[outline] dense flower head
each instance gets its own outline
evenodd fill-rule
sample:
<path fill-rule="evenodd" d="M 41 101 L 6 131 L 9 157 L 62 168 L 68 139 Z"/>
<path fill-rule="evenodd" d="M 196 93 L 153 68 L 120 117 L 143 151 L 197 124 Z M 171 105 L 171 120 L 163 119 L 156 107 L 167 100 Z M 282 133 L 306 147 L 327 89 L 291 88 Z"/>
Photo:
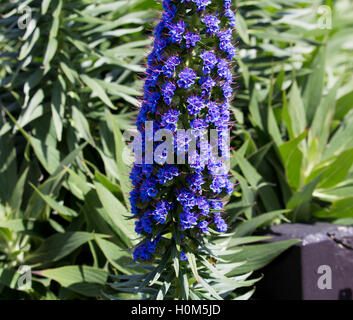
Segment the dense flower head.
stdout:
<path fill-rule="evenodd" d="M 236 20 L 235 15 L 233 11 L 229 9 L 227 9 L 224 14 L 225 17 L 229 18 L 229 20 L 228 25 L 232 27 L 235 27 L 236 23 Z"/>
<path fill-rule="evenodd" d="M 182 41 L 183 37 L 183 35 L 187 26 L 187 24 L 182 20 L 181 20 L 175 24 L 170 24 L 169 27 L 169 34 L 170 38 L 173 43 L 179 43 Z"/>
<path fill-rule="evenodd" d="M 210 73 L 213 68 L 215 67 L 218 62 L 218 61 L 217 57 L 215 53 L 211 51 L 203 51 L 203 52 L 200 56 L 203 61 L 203 73 L 206 74 Z"/>
<path fill-rule="evenodd" d="M 187 109 L 188 107 L 188 112 L 190 115 L 194 115 L 200 113 L 200 112 L 205 105 L 203 100 L 202 97 L 192 95 L 187 98 L 187 104 L 188 102 Z"/>
<path fill-rule="evenodd" d="M 161 90 L 164 101 L 167 105 L 170 105 L 172 101 L 172 98 L 174 94 L 175 88 L 176 90 L 176 86 L 175 84 L 171 82 L 168 82 L 163 85 L 162 90 Z"/>
<path fill-rule="evenodd" d="M 198 42 L 201 40 L 201 36 L 200 38 L 199 34 L 190 32 L 186 32 L 186 35 L 185 33 L 184 38 L 186 42 L 186 48 L 195 47 L 197 43 Z"/>
<path fill-rule="evenodd" d="M 190 87 L 195 83 L 195 79 L 197 78 L 196 72 L 193 70 L 189 68 L 186 68 L 180 72 L 178 76 L 179 78 L 179 80 L 177 82 L 178 86 L 182 88 L 186 89 Z"/>
<path fill-rule="evenodd" d="M 156 207 L 152 214 L 154 219 L 159 223 L 163 224 L 164 223 L 165 223 L 169 210 L 171 210 L 173 208 L 173 204 L 171 202 L 167 202 L 162 200 L 156 204 Z"/>
<path fill-rule="evenodd" d="M 220 25 L 221 21 L 214 15 L 206 15 L 202 20 L 206 26 L 207 28 L 207 32 L 211 34 L 212 35 L 216 34 L 220 29 L 219 23 Z"/>
<path fill-rule="evenodd" d="M 205 9 L 206 7 L 207 6 L 213 2 L 210 0 L 192 0 L 196 5 L 198 10 L 201 11 Z"/>
<path fill-rule="evenodd" d="M 176 55 L 173 55 L 169 57 L 166 62 L 162 69 L 164 75 L 170 78 L 174 74 L 175 70 L 176 67 L 181 63 L 181 59 Z"/>
<path fill-rule="evenodd" d="M 211 78 L 213 77 L 207 76 L 203 76 L 200 80 L 202 92 L 202 96 L 205 97 L 210 95 L 212 88 L 216 85 L 216 81 Z"/>
<path fill-rule="evenodd" d="M 212 229 L 221 232 L 226 232 L 228 227 L 223 215 L 225 201 L 233 192 L 234 184 L 231 175 L 224 165 L 224 160 L 229 159 L 227 136 L 230 130 L 231 116 L 229 103 L 233 95 L 233 85 L 232 60 L 236 51 L 233 41 L 233 29 L 236 23 L 231 0 L 163 0 L 164 11 L 155 29 L 153 47 L 147 59 L 146 76 L 143 88 L 143 97 L 135 125 L 142 136 L 142 160 L 149 158 L 146 147 L 151 143 L 153 152 L 164 146 L 165 140 L 154 141 L 153 137 L 160 128 L 169 130 L 174 141 L 172 159 L 176 160 L 181 155 L 185 154 L 185 162 L 169 162 L 170 150 L 165 149 L 152 155 L 152 163 L 134 163 L 129 176 L 133 187 L 130 194 L 131 211 L 136 219 L 135 230 L 141 237 L 141 241 L 134 251 L 133 256 L 136 261 L 152 261 L 154 257 L 163 255 L 165 243 L 176 236 L 176 230 L 180 234 L 181 248 L 178 253 L 181 261 L 187 261 L 188 243 L 191 237 L 201 239 Z M 219 150 L 201 138 L 211 130 L 216 130 Z M 147 135 L 147 121 L 153 121 L 152 135 Z"/>
<path fill-rule="evenodd" d="M 177 124 L 180 112 L 179 111 L 174 109 L 170 109 L 165 113 L 161 115 L 161 119 L 160 124 L 161 128 L 169 130 L 173 132 L 175 132 L 177 129 Z"/>
<path fill-rule="evenodd" d="M 179 176 L 180 174 L 179 170 L 176 166 L 172 165 L 165 165 L 167 166 L 162 166 L 159 170 L 158 174 L 157 175 L 158 182 L 163 185 L 164 184 L 171 180 L 173 180 L 173 178 Z"/>

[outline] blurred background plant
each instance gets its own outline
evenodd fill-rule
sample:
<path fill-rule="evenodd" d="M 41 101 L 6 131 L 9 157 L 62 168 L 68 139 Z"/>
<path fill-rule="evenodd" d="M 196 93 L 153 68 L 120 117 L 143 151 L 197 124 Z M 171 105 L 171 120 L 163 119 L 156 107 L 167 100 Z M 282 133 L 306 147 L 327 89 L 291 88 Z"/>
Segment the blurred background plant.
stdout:
<path fill-rule="evenodd" d="M 3 1 L 0 5 L 0 224 L 0 297 L 7 299 L 86 299 L 109 296 L 117 298 L 171 298 L 176 295 L 167 276 L 133 263 L 129 249 L 136 239 L 133 223 L 125 219 L 130 216 L 127 198 L 130 187 L 128 175 L 129 169 L 122 159 L 124 146 L 122 131 L 132 125 L 141 93 L 144 60 L 149 50 L 151 31 L 162 5 L 152 0 L 75 0 Z M 239 184 L 227 207 L 227 215 L 232 227 L 231 237 L 214 240 L 214 247 L 227 245 L 226 264 L 220 266 L 220 273 L 234 278 L 232 282 L 207 280 L 206 289 L 198 286 L 196 272 L 187 266 L 181 271 L 180 286 L 185 298 L 213 298 L 209 290 L 217 289 L 233 298 L 249 298 L 251 292 L 241 288 L 255 285 L 250 273 L 262 267 L 294 243 L 293 241 L 265 244 L 256 244 L 265 238 L 250 235 L 265 226 L 284 221 L 306 221 L 325 220 L 348 224 L 353 223 L 352 197 L 353 131 L 352 105 L 353 93 L 352 71 L 353 67 L 353 4 L 348 0 L 314 2 L 272 0 L 268 1 L 236 1 L 239 48 L 237 59 L 239 77 L 237 94 L 232 106 L 235 118 L 233 170 Z M 24 290 L 18 287 L 19 267 L 28 264 L 32 270 L 32 288 Z M 156 281 L 146 289 L 148 283 L 138 284 L 139 276 L 144 271 Z M 198 261 L 195 269 L 204 275 L 206 266 Z M 105 286 L 112 281 L 112 289 Z"/>

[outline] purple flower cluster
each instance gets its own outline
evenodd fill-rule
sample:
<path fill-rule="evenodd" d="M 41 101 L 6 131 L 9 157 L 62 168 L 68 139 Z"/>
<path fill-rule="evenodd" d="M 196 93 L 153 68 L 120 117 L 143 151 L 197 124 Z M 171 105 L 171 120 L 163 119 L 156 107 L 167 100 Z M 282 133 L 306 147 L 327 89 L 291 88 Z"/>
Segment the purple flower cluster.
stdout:
<path fill-rule="evenodd" d="M 197 33 L 187 32 L 184 36 L 184 38 L 186 42 L 186 48 L 195 47 L 197 42 L 201 40 L 201 38 Z"/>
<path fill-rule="evenodd" d="M 187 89 L 192 86 L 195 82 L 195 80 L 197 77 L 196 72 L 193 70 L 189 68 L 186 68 L 180 72 L 178 76 L 179 76 L 179 81 L 178 79 L 177 83 L 180 88 Z"/>
<path fill-rule="evenodd" d="M 187 97 L 187 102 L 188 104 L 187 109 L 188 107 L 188 112 L 190 115 L 194 115 L 200 113 L 201 109 L 204 108 L 205 104 L 202 98 L 198 96 L 192 96 L 194 95 Z"/>
<path fill-rule="evenodd" d="M 154 219 L 155 220 L 159 223 L 164 224 L 166 220 L 167 216 L 169 212 L 173 207 L 173 203 L 160 200 L 156 205 L 156 207 L 152 214 Z"/>
<path fill-rule="evenodd" d="M 187 24 L 182 20 L 175 24 L 170 24 L 169 29 L 170 29 L 169 34 L 170 37 L 172 42 L 175 43 L 179 43 L 182 41 L 183 37 L 183 35 L 187 26 Z"/>
<path fill-rule="evenodd" d="M 181 59 L 177 56 L 175 55 L 173 55 L 169 57 L 165 63 L 165 64 L 162 69 L 163 72 L 165 76 L 169 77 L 168 78 L 172 77 L 175 71 L 175 68 L 181 63 Z"/>
<path fill-rule="evenodd" d="M 177 110 L 170 109 L 170 110 L 161 116 L 161 123 L 164 128 L 164 129 L 168 129 L 174 132 L 176 131 L 177 127 L 178 118 L 180 114 L 181 113 Z"/>
<path fill-rule="evenodd" d="M 163 0 L 163 15 L 154 32 L 155 39 L 152 51 L 147 58 L 146 78 L 143 88 L 143 98 L 140 110 L 136 120 L 136 125 L 142 136 L 142 163 L 135 163 L 130 173 L 133 189 L 130 193 L 131 210 L 136 219 L 135 230 L 141 237 L 141 242 L 135 249 L 133 255 L 136 261 L 149 261 L 166 251 L 160 249 L 170 238 L 164 236 L 179 230 L 181 237 L 181 246 L 185 251 L 189 235 L 202 238 L 210 228 L 222 232 L 227 232 L 227 225 L 222 215 L 225 198 L 233 193 L 233 183 L 230 176 L 223 166 L 223 162 L 228 155 L 224 150 L 216 152 L 224 157 L 217 158 L 210 143 L 201 141 L 201 135 L 213 128 L 218 134 L 219 146 L 226 146 L 225 137 L 229 130 L 230 117 L 229 102 L 233 94 L 232 83 L 231 60 L 234 56 L 235 49 L 232 43 L 235 20 L 234 13 L 231 9 L 231 0 L 223 0 L 223 6 L 214 0 Z M 163 145 L 163 141 L 153 142 L 153 138 L 147 134 L 147 121 L 153 121 L 153 134 L 160 129 L 168 129 L 174 137 L 176 156 L 180 150 L 186 153 L 186 162 L 179 164 L 164 163 L 168 156 L 168 150 L 153 156 L 154 164 L 143 162 L 149 158 L 146 145 L 152 141 L 153 151 Z M 190 147 L 195 139 L 198 149 L 203 149 L 206 153 L 202 155 Z M 187 257 L 184 251 L 180 251 L 180 261 L 186 261 Z M 191 130 L 183 133 L 179 129 Z M 184 22 L 183 16 L 188 17 Z M 197 21 L 195 26 L 192 21 Z"/>
<path fill-rule="evenodd" d="M 212 34 L 210 35 L 215 35 L 220 29 L 219 23 L 220 25 L 221 21 L 214 15 L 206 15 L 203 19 L 202 17 L 202 22 L 206 25 L 207 29 L 206 29 L 208 33 Z"/>
<path fill-rule="evenodd" d="M 203 73 L 205 74 L 209 74 L 213 68 L 217 65 L 218 61 L 217 57 L 215 53 L 211 51 L 204 51 L 200 56 L 203 61 Z"/>
<path fill-rule="evenodd" d="M 233 44 L 232 43 L 232 30 L 230 29 L 226 29 L 228 30 L 218 32 L 219 44 L 220 49 L 228 54 L 228 59 L 232 59 L 234 57 L 235 53 L 235 48 Z"/>
<path fill-rule="evenodd" d="M 166 82 L 163 86 L 161 91 L 164 101 L 167 105 L 170 105 L 172 101 L 172 98 L 174 94 L 175 88 L 176 90 L 176 85 L 171 82 Z"/>

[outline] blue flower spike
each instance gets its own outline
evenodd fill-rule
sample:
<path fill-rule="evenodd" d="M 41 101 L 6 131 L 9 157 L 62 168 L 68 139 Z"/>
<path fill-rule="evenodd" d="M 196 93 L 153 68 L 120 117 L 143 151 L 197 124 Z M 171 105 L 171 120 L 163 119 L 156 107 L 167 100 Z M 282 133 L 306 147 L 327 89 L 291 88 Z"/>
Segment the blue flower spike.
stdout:
<path fill-rule="evenodd" d="M 222 215 L 225 202 L 233 192 L 234 185 L 228 172 L 219 172 L 223 162 L 212 153 L 212 146 L 201 142 L 202 135 L 212 129 L 219 133 L 219 141 L 231 129 L 230 114 L 230 102 L 233 96 L 233 85 L 232 62 L 236 49 L 233 43 L 235 16 L 231 8 L 232 0 L 163 0 L 164 11 L 154 33 L 154 43 L 153 48 L 147 59 L 146 79 L 144 83 L 142 104 L 136 122 L 136 126 L 142 137 L 142 163 L 135 163 L 130 174 L 133 188 L 130 194 L 131 209 L 136 221 L 135 231 L 141 236 L 139 244 L 135 247 L 133 257 L 138 262 L 151 262 L 156 257 L 162 257 L 169 244 L 179 239 L 181 248 L 178 254 L 179 261 L 187 261 L 191 238 L 201 240 L 209 234 L 210 229 L 223 233 L 229 228 Z M 178 146 L 156 154 L 166 142 L 164 140 L 152 141 L 152 149 L 154 153 L 153 163 L 147 163 L 147 147 L 151 142 L 146 133 L 148 121 L 153 123 L 153 136 L 161 129 L 168 130 L 173 140 Z M 206 157 L 202 156 L 190 147 L 194 138 L 198 147 L 206 146 Z M 178 158 L 180 149 L 184 149 L 186 161 L 180 163 Z M 170 151 L 173 151 L 174 162 L 168 163 Z M 179 130 L 185 130 L 184 135 Z"/>

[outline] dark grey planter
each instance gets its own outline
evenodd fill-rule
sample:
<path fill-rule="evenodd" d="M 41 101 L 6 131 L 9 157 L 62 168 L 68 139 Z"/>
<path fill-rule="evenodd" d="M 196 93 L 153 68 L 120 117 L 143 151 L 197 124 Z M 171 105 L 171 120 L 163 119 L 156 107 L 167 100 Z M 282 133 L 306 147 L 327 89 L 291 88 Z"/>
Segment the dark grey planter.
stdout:
<path fill-rule="evenodd" d="M 341 226 L 325 223 L 316 223 L 314 224 L 285 224 L 272 227 L 269 233 L 274 238 L 268 241 L 275 241 L 295 238 L 303 240 L 294 246 L 274 260 L 266 267 L 260 271 L 265 277 L 258 283 L 256 292 L 254 297 L 258 299 L 306 300 L 352 300 L 353 284 L 353 227 Z"/>

